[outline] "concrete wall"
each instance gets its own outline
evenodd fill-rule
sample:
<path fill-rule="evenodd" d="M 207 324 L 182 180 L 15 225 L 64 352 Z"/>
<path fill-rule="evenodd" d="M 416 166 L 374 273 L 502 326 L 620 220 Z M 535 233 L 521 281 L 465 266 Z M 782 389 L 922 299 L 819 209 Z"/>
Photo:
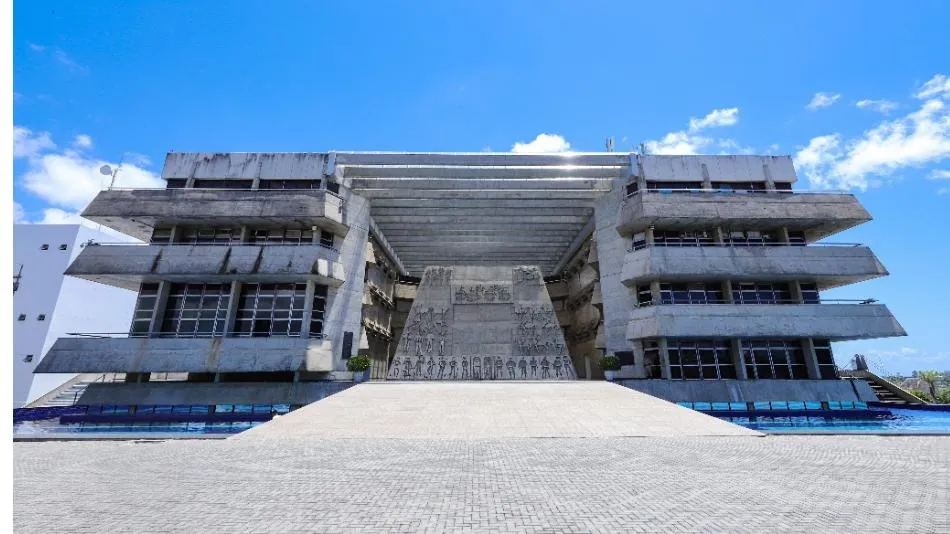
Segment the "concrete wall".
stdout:
<path fill-rule="evenodd" d="M 698 279 L 761 280 L 765 277 L 771 280 L 818 280 L 822 289 L 844 283 L 853 283 L 888 274 L 885 268 L 867 246 L 807 246 L 728 247 L 718 246 L 696 247 L 660 247 L 654 246 L 631 252 L 626 255 L 623 268 L 623 282 L 629 286 L 652 280 Z"/>
<path fill-rule="evenodd" d="M 627 249 L 630 245 L 629 240 L 621 235 L 616 228 L 617 216 L 624 198 L 624 189 L 627 178 L 615 180 L 611 191 L 598 200 L 595 205 L 595 228 L 594 237 L 597 249 L 599 273 L 603 304 L 605 347 L 607 352 L 632 350 L 632 345 L 627 338 L 627 327 L 630 317 L 630 312 L 636 305 L 636 298 L 629 289 L 623 285 L 623 265 Z"/>
<path fill-rule="evenodd" d="M 667 337 L 720 338 L 750 337 L 771 338 L 792 338 L 809 337 L 842 340 L 903 336 L 907 334 L 885 305 L 876 304 L 735 304 L 719 304 L 703 305 L 684 304 L 641 307 L 631 311 L 627 339 Z"/>
<path fill-rule="evenodd" d="M 673 402 L 753 402 L 776 401 L 878 401 L 877 397 L 865 380 L 728 380 L 682 381 L 660 380 L 624 380 L 617 382 L 624 386 Z"/>
<path fill-rule="evenodd" d="M 187 152 L 169 152 L 166 157 L 161 176 L 166 179 L 176 178 L 219 179 L 225 178 L 236 179 L 322 179 L 327 155 L 319 153 L 251 153 L 233 152 L 229 153 Z"/>
<path fill-rule="evenodd" d="M 339 249 L 338 263 L 343 267 L 345 282 L 328 296 L 324 327 L 324 331 L 335 350 L 332 356 L 332 369 L 338 371 L 345 371 L 347 358 L 358 353 L 362 337 L 361 322 L 370 220 L 370 205 L 368 201 L 344 188 L 340 188 L 345 200 L 345 216 L 350 228 Z M 350 353 L 342 355 L 344 337 L 346 332 L 352 332 L 353 338 Z"/>
<path fill-rule="evenodd" d="M 871 220 L 870 216 L 853 195 L 829 193 L 825 194 L 691 192 L 668 193 L 643 191 L 628 198 L 616 214 L 617 229 L 627 237 L 652 225 L 660 227 L 711 227 L 718 226 L 753 229 L 769 229 L 784 226 L 794 229 L 804 229 L 811 241 Z"/>
<path fill-rule="evenodd" d="M 58 339 L 35 372 L 46 373 L 114 372 L 257 372 L 280 371 L 332 371 L 332 348 L 337 345 L 327 340 L 309 339 L 294 337 L 274 337 L 262 338 L 222 337 L 198 339 L 180 338 L 94 338 L 73 337 Z"/>
<path fill-rule="evenodd" d="M 355 385 L 351 382 L 244 383 L 218 383 L 149 382 L 145 383 L 104 383 L 90 384 L 76 404 L 85 405 L 118 404 L 123 405 L 202 405 L 225 404 L 279 404 L 283 403 L 302 405 L 317 401 Z"/>
<path fill-rule="evenodd" d="M 641 163 L 643 176 L 646 180 L 657 181 L 680 181 L 703 182 L 706 177 L 711 181 L 724 182 L 763 182 L 769 180 L 783 182 L 795 182 L 797 179 L 792 160 L 789 156 L 711 155 L 641 155 L 639 159 Z"/>
<path fill-rule="evenodd" d="M 117 246 L 87 246 L 68 269 L 67 274 L 135 291 L 143 280 L 167 280 L 211 283 L 236 281 L 251 282 L 266 280 L 296 282 L 311 280 L 330 285 L 338 285 L 343 282 L 345 275 L 342 265 L 338 263 L 339 252 L 319 245 L 213 246 L 173 245 L 121 245 Z"/>

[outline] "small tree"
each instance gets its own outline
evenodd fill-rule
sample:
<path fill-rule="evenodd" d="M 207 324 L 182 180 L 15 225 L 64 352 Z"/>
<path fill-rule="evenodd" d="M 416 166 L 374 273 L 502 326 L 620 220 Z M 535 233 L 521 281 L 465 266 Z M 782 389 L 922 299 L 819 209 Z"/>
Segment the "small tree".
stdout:
<path fill-rule="evenodd" d="M 940 378 L 940 374 L 936 371 L 932 370 L 918 372 L 918 375 L 922 380 L 928 384 L 930 391 L 930 397 L 935 399 L 937 395 L 936 390 L 936 381 Z"/>
<path fill-rule="evenodd" d="M 601 360 L 601 366 L 603 370 L 608 371 L 616 371 L 620 369 L 621 365 L 618 357 L 613 354 L 606 354 Z"/>

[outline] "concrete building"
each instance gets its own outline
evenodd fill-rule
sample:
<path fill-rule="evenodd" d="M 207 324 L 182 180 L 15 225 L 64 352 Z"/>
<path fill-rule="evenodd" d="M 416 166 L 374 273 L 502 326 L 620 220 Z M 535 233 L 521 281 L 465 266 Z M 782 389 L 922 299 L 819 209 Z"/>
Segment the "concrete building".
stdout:
<path fill-rule="evenodd" d="M 72 332 L 118 332 L 127 330 L 136 298 L 134 291 L 107 286 L 63 275 L 68 265 L 77 257 L 89 241 L 98 242 L 117 241 L 120 237 L 75 224 L 14 224 L 13 357 L 13 407 L 20 407 L 54 389 L 74 376 L 74 373 L 58 374 L 32 374 L 56 340 Z"/>
<path fill-rule="evenodd" d="M 790 158 L 774 156 L 660 156 L 612 153 L 545 154 L 383 153 L 169 153 L 164 168 L 165 190 L 103 190 L 82 216 L 150 244 L 87 247 L 66 272 L 73 277 L 140 292 L 128 337 L 59 339 L 37 372 L 125 372 L 127 383 L 90 386 L 84 402 L 195 404 L 238 402 L 303 404 L 318 397 L 327 380 L 349 380 L 345 362 L 356 353 L 372 357 L 374 378 L 432 379 L 426 358 L 455 358 L 458 379 L 467 364 L 467 379 L 510 379 L 508 359 L 520 373 L 521 359 L 563 353 L 564 377 L 601 378 L 600 358 L 608 352 L 620 356 L 623 384 L 673 401 L 873 400 L 873 392 L 838 379 L 830 344 L 836 341 L 906 335 L 886 306 L 865 298 L 847 302 L 825 302 L 820 291 L 888 274 L 867 246 L 826 244 L 825 238 L 872 219 L 853 194 L 792 190 L 797 177 Z M 481 348 L 502 361 L 502 371 L 474 376 L 471 359 Z M 536 276 L 539 293 L 519 297 L 519 284 Z M 184 382 L 155 381 L 163 373 L 187 373 Z M 528 320 L 519 315 L 518 306 L 533 308 Z"/>

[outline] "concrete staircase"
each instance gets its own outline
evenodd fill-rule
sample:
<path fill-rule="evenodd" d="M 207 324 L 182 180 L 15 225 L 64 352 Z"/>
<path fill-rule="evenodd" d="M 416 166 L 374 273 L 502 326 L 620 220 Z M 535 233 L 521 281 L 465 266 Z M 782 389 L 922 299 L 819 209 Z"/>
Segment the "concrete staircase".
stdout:
<path fill-rule="evenodd" d="M 102 382 L 120 381 L 124 379 L 124 373 L 109 373 L 107 374 L 80 374 L 53 390 L 29 404 L 25 407 L 31 408 L 46 407 L 61 407 L 74 405 L 82 395 L 85 390 L 91 383 Z"/>
<path fill-rule="evenodd" d="M 841 376 L 846 377 L 851 377 L 865 380 L 878 398 L 879 402 L 896 406 L 912 404 L 926 404 L 926 401 L 920 399 L 901 387 L 867 370 L 857 370 L 851 371 L 845 370 L 841 372 Z"/>

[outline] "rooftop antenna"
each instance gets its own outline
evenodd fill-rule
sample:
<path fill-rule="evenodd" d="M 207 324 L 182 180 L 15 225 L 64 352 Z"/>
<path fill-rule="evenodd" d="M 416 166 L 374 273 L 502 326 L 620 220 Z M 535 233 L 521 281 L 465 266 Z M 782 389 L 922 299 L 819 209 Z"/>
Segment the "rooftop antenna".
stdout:
<path fill-rule="evenodd" d="M 640 145 L 640 154 L 642 155 L 646 155 L 647 153 L 645 143 L 641 142 Z"/>
<path fill-rule="evenodd" d="M 114 170 L 110 165 L 106 164 L 101 166 L 99 170 L 100 174 L 107 176 L 111 176 L 111 179 L 109 187 L 110 191 L 113 188 L 117 174 L 121 168 L 121 162 Z"/>
<path fill-rule="evenodd" d="M 606 140 L 606 151 L 609 152 L 613 152 L 614 150 L 615 143 L 614 142 L 614 138 L 609 136 Z"/>

